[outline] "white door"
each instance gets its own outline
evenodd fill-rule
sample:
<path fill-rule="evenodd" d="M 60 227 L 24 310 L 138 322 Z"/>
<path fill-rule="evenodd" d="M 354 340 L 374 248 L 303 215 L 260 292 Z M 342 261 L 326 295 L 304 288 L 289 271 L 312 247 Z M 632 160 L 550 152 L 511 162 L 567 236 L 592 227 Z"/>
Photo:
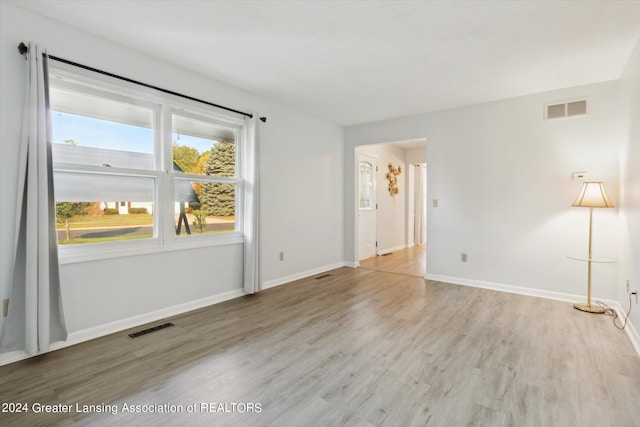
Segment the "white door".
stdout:
<path fill-rule="evenodd" d="M 376 255 L 376 182 L 377 160 L 375 157 L 369 156 L 362 154 L 358 154 L 358 216 L 359 226 L 358 230 L 359 250 L 359 259 L 367 258 Z"/>

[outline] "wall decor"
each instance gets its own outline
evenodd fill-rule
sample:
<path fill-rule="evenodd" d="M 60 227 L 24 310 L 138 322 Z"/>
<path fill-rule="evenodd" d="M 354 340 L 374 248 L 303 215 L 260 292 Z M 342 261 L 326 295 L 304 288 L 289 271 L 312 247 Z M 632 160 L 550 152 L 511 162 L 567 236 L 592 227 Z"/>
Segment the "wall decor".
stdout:
<path fill-rule="evenodd" d="M 395 167 L 390 162 L 388 165 L 388 171 L 386 175 L 388 182 L 388 187 L 390 195 L 393 196 L 397 195 L 399 192 L 399 188 L 397 178 L 402 172 L 401 166 Z"/>

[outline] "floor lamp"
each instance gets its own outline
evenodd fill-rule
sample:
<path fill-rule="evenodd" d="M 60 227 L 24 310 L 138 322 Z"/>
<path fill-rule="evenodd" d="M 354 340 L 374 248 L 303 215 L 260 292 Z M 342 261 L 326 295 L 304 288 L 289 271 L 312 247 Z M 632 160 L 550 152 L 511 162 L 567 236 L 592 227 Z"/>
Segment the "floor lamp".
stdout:
<path fill-rule="evenodd" d="M 574 308 L 583 311 L 593 313 L 604 313 L 604 307 L 591 305 L 591 281 L 592 259 L 592 226 L 593 208 L 612 208 L 614 205 L 607 196 L 603 182 L 584 182 L 579 194 L 571 206 L 580 207 L 589 207 L 589 237 L 588 256 L 587 260 L 588 266 L 588 283 L 587 304 L 574 304 Z"/>

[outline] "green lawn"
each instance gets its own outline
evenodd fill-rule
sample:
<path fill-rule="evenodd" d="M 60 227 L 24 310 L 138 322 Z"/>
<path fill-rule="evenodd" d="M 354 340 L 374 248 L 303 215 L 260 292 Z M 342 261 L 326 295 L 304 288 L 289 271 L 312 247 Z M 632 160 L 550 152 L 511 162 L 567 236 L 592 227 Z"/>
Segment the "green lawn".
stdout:
<path fill-rule="evenodd" d="M 96 230 L 109 228 L 116 229 L 119 227 L 123 228 L 133 226 L 149 226 L 153 225 L 153 215 L 147 214 L 127 214 L 123 215 L 112 215 L 86 216 L 73 218 L 70 223 L 70 229 L 75 230 L 81 229 Z M 62 239 L 57 242 L 61 245 L 129 240 L 154 237 L 149 229 L 150 234 L 138 235 L 120 235 L 109 237 L 103 237 L 73 238 L 69 240 Z M 199 229 L 190 221 L 190 228 L 193 235 L 201 234 Z M 204 230 L 204 234 L 211 234 L 232 231 L 230 230 L 209 230 Z M 64 232 L 65 228 L 64 224 L 58 224 L 58 231 Z M 233 216 L 223 219 L 234 220 Z M 186 235 L 183 227 L 181 235 Z"/>
<path fill-rule="evenodd" d="M 104 227 L 125 226 L 148 225 L 153 225 L 153 215 L 147 214 L 127 214 L 125 215 L 111 215 L 91 216 L 87 216 L 72 218 L 70 222 L 70 229 L 85 228 L 97 228 Z M 64 224 L 58 224 L 58 229 L 64 229 Z"/>

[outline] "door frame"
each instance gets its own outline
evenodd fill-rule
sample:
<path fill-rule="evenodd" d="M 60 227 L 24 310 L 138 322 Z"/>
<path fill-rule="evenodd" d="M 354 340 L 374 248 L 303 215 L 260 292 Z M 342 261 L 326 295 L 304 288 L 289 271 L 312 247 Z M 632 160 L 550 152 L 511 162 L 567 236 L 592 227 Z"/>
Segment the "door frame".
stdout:
<path fill-rule="evenodd" d="M 350 172 L 354 180 L 351 184 L 351 191 L 355 192 L 350 195 L 354 204 L 350 209 L 352 221 L 352 234 L 351 239 L 352 244 L 349 251 L 353 257 L 349 262 L 350 266 L 356 268 L 360 267 L 359 256 L 359 221 L 358 216 L 359 200 L 359 187 L 358 189 L 359 180 L 358 155 L 365 147 L 386 144 L 396 144 L 408 141 L 422 140 L 426 153 L 425 160 L 428 165 L 433 162 L 428 161 L 429 139 L 424 136 L 420 137 L 404 139 L 397 138 L 397 140 L 391 139 L 387 141 L 381 141 L 369 143 L 356 143 L 349 148 L 352 154 L 349 155 L 352 168 Z M 425 224 L 427 236 L 424 244 L 428 244 L 429 234 L 430 215 L 428 214 L 429 210 L 429 205 L 427 202 L 427 216 Z M 429 197 L 430 191 L 432 184 L 428 178 L 430 168 L 427 166 L 427 197 Z M 425 266 L 428 272 L 428 259 Z"/>
<path fill-rule="evenodd" d="M 416 228 L 417 217 L 421 218 L 420 222 L 422 226 L 422 229 L 420 233 L 420 244 L 426 244 L 427 224 L 427 200 L 428 196 L 427 187 L 427 163 L 423 162 L 415 165 L 414 174 L 415 172 L 414 181 L 414 192 L 413 190 L 414 206 L 413 224 L 414 232 L 412 238 L 413 244 L 416 245 L 416 235 L 418 232 Z M 415 214 L 418 211 L 417 201 L 422 201 L 419 211 L 419 216 Z M 418 186 L 422 190 L 420 195 L 418 193 Z M 421 184 L 417 186 L 419 180 Z"/>

